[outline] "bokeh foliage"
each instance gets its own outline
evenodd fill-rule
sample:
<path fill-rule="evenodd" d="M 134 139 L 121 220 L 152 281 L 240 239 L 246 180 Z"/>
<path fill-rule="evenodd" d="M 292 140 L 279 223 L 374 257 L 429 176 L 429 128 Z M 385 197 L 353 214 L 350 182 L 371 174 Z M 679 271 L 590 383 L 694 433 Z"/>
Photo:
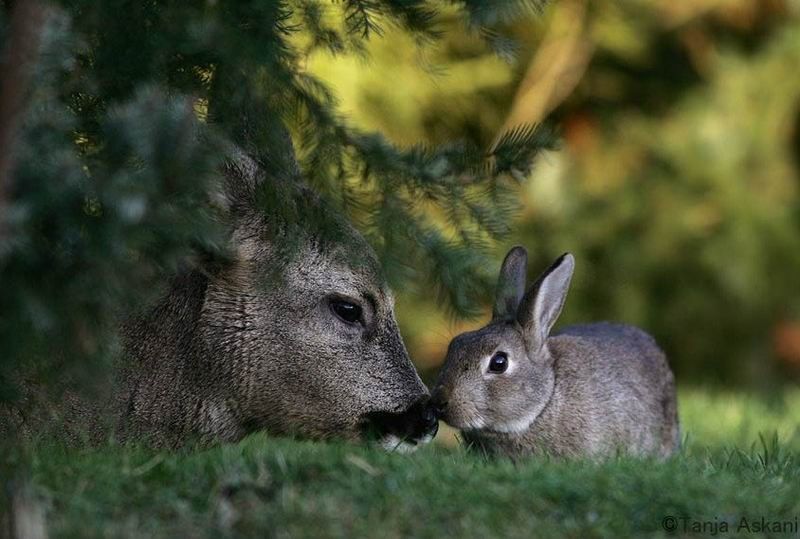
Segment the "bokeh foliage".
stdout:
<path fill-rule="evenodd" d="M 661 2 L 587 2 L 571 0 L 552 4 L 541 17 L 514 23 L 506 30 L 520 42 L 519 63 L 507 64 L 463 33 L 449 31 L 441 46 L 426 57 L 427 67 L 421 70 L 406 47 L 376 41 L 372 54 L 379 62 L 367 68 L 353 60 L 333 60 L 320 56 L 312 67 L 344 95 L 343 106 L 359 124 L 382 130 L 398 142 L 425 137 L 434 142 L 460 134 L 484 143 L 495 137 L 533 71 L 534 92 L 519 104 L 535 110 L 544 90 L 554 87 L 550 121 L 559 127 L 563 142 L 558 152 L 547 154 L 531 175 L 520 218 L 503 214 L 515 231 L 513 241 L 526 245 L 531 253 L 530 279 L 566 249 L 576 253 L 578 269 L 562 322 L 609 319 L 638 324 L 653 333 L 668 352 L 682 382 L 739 383 L 761 387 L 797 378 L 800 368 L 800 81 L 793 73 L 800 64 L 800 13 L 792 2 L 704 1 L 690 4 Z M 475 324 L 455 324 L 418 296 L 401 296 L 400 322 L 414 355 L 424 367 L 436 368 L 452 335 Z M 503 251 L 498 249 L 492 271 L 498 267 Z M 552 66 L 563 52 L 564 66 Z"/>
<path fill-rule="evenodd" d="M 734 381 L 764 387 L 800 373 L 796 331 L 800 317 L 800 180 L 797 157 L 800 79 L 785 75 L 800 59 L 800 14 L 791 3 L 708 3 L 693 13 L 677 14 L 660 4 L 619 9 L 615 18 L 599 16 L 591 23 L 597 50 L 583 80 L 557 113 L 563 123 L 567 150 L 554 180 L 561 211 L 548 211 L 544 198 L 535 205 L 538 210 L 524 225 L 526 237 L 541 238 L 533 244 L 550 253 L 565 248 L 574 249 L 583 263 L 573 302 L 573 316 L 610 317 L 636 322 L 650 329 L 664 345 L 684 380 Z M 621 44 L 612 36 L 627 35 L 650 36 L 645 42 Z"/>

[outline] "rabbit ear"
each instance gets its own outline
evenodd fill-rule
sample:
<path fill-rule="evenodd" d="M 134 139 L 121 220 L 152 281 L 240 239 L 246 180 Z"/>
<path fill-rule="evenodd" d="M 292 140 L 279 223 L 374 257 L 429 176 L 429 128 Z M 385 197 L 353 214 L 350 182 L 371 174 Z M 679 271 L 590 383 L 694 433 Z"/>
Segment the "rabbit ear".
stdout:
<path fill-rule="evenodd" d="M 525 292 L 527 265 L 527 252 L 524 247 L 515 246 L 507 254 L 502 264 L 498 280 L 492 319 L 497 320 L 514 320 L 517 310 Z"/>
<path fill-rule="evenodd" d="M 529 349 L 534 350 L 538 349 L 543 345 L 559 315 L 565 302 L 574 268 L 574 258 L 570 253 L 565 253 L 554 262 L 539 278 L 524 297 L 517 313 L 517 319 L 522 327 Z"/>

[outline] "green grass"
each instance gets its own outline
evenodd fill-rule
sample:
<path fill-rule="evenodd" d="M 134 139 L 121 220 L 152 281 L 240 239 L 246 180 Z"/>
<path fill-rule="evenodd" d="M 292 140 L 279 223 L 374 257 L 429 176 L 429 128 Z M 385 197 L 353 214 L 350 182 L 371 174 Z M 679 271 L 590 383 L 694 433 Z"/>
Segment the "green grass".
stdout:
<path fill-rule="evenodd" d="M 51 537 L 135 536 L 148 537 L 219 537 L 238 536 L 297 537 L 552 537 L 667 536 L 661 525 L 666 516 L 691 518 L 677 521 L 679 536 L 692 535 L 692 527 L 708 520 L 705 536 L 711 536 L 712 526 L 729 522 L 729 535 L 750 537 L 770 534 L 733 532 L 742 518 L 797 521 L 800 505 L 800 390 L 785 390 L 769 398 L 689 389 L 680 395 L 680 411 L 688 443 L 680 455 L 665 462 L 618 458 L 601 463 L 532 459 L 516 465 L 508 461 L 487 461 L 452 447 L 433 444 L 412 455 L 387 454 L 381 450 L 343 443 L 324 444 L 253 436 L 238 444 L 175 454 L 132 448 L 108 447 L 89 450 L 69 450 L 44 443 L 33 449 L 29 466 L 30 487 L 45 507 Z M 781 537 L 798 536 L 795 529 L 786 534 L 772 534 Z"/>

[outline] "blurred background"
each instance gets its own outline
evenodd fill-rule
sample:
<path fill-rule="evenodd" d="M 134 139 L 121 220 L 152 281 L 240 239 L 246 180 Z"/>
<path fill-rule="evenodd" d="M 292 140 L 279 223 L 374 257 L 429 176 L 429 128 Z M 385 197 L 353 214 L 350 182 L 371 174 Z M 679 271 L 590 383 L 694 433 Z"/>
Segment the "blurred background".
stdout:
<path fill-rule="evenodd" d="M 520 191 L 524 209 L 513 218 L 513 237 L 497 249 L 495 273 L 508 246 L 518 243 L 529 248 L 531 280 L 564 250 L 574 252 L 578 266 L 561 324 L 593 320 L 614 320 L 639 325 L 653 334 L 666 351 L 683 387 L 697 384 L 762 389 L 797 381 L 800 376 L 800 59 L 800 3 L 786 0 L 607 1 L 561 0 L 506 29 L 519 42 L 514 62 L 466 32 L 456 18 L 443 17 L 444 37 L 432 47 L 421 48 L 403 31 L 391 28 L 368 44 L 370 59 L 317 52 L 308 58 L 308 69 L 330 84 L 340 99 L 340 112 L 359 128 L 379 131 L 401 146 L 423 140 L 433 144 L 465 137 L 486 148 L 504 128 L 527 122 L 545 122 L 557 131 L 560 147 L 541 156 Z M 430 381 L 453 335 L 487 322 L 489 305 L 481 319 L 457 320 L 426 296 L 397 289 L 399 322 L 411 354 Z"/>

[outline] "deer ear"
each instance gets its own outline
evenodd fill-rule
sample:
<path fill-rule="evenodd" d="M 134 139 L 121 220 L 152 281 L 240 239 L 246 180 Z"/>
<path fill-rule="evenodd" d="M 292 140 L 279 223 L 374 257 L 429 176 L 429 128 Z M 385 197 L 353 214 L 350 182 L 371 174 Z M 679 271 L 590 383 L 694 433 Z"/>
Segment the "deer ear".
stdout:
<path fill-rule="evenodd" d="M 224 211 L 229 213 L 256 208 L 262 188 L 266 182 L 273 182 L 278 189 L 283 183 L 289 186 L 297 184 L 300 178 L 300 170 L 297 162 L 291 137 L 285 127 L 276 122 L 268 132 L 269 136 L 257 145 L 247 133 L 242 135 L 243 143 L 240 147 L 230 143 L 225 149 L 226 159 L 222 168 L 222 181 L 218 190 L 211 194 L 212 202 Z"/>
<path fill-rule="evenodd" d="M 565 302 L 574 268 L 574 258 L 570 253 L 565 253 L 554 262 L 539 278 L 526 294 L 521 303 L 517 315 L 517 319 L 521 326 L 530 350 L 537 350 L 543 345 L 560 314 Z"/>
<path fill-rule="evenodd" d="M 509 251 L 502 264 L 498 280 L 492 319 L 497 321 L 514 319 L 525 291 L 527 264 L 527 252 L 524 247 L 516 246 Z"/>
<path fill-rule="evenodd" d="M 226 153 L 226 158 L 221 168 L 222 176 L 221 181 L 211 194 L 211 200 L 214 205 L 225 213 L 230 214 L 235 214 L 254 205 L 258 186 L 264 181 L 264 175 L 256 161 L 242 150 L 235 147 L 229 147 Z"/>

